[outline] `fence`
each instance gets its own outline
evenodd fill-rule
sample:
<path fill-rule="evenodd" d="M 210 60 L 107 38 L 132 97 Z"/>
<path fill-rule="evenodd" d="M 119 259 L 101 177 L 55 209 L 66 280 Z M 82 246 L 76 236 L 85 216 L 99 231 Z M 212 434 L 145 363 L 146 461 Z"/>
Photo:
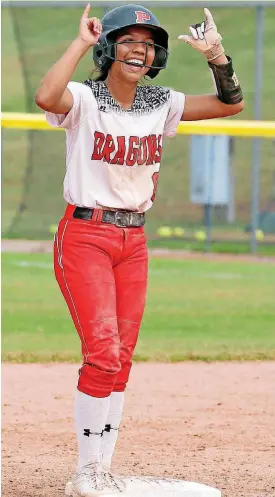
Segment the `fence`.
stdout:
<path fill-rule="evenodd" d="M 226 134 L 236 137 L 246 137 L 248 138 L 261 136 L 267 138 L 275 137 L 275 122 L 247 121 L 225 120 L 220 120 L 180 123 L 177 132 L 180 135 L 213 135 L 217 136 Z M 52 200 L 57 199 L 61 197 L 50 194 L 38 188 L 37 190 L 36 207 L 30 208 L 30 201 L 27 205 L 22 203 L 19 210 L 13 220 L 12 229 L 14 233 L 18 228 L 18 224 L 30 237 L 34 233 L 39 234 L 43 238 L 52 231 L 53 222 L 56 206 Z M 5 129 L 35 130 L 44 133 L 50 131 L 61 131 L 50 127 L 46 121 L 44 115 L 7 113 L 2 114 L 2 127 Z M 51 183 L 54 186 L 56 182 L 54 177 L 46 182 L 42 182 L 41 187 Z M 154 226 L 152 226 L 149 219 L 149 232 L 153 232 Z M 169 232 L 167 229 L 162 231 L 162 235 L 164 233 L 173 235 L 173 231 Z M 26 191 L 29 189 L 31 182 L 27 180 Z M 226 238 L 232 238 L 232 234 L 227 232 Z M 34 183 L 37 188 L 39 184 L 37 180 Z M 175 231 L 181 234 L 180 230 Z M 35 198 L 33 194 L 30 198 Z M 45 208 L 45 201 L 47 205 Z"/>
<path fill-rule="evenodd" d="M 64 172 L 65 142 L 60 134 L 47 131 L 3 129 L 3 197 L 2 224 L 4 237 L 15 237 L 46 238 L 50 236 L 51 226 L 56 223 L 65 208 L 62 199 L 62 183 Z M 37 3 L 23 9 L 14 8 L 11 1 L 8 7 L 3 9 L 2 15 L 3 25 L 2 31 L 3 47 L 2 66 L 3 70 L 2 85 L 3 92 L 2 105 L 4 111 L 38 112 L 33 97 L 40 80 L 45 72 L 62 53 L 76 34 L 82 7 L 58 8 L 46 5 L 39 7 Z M 148 214 L 147 230 L 150 237 L 154 237 L 159 226 L 183 227 L 188 235 L 204 228 L 204 209 L 190 202 L 190 136 L 179 135 L 173 139 L 167 139 L 164 150 L 159 189 L 154 207 Z M 153 9 L 163 25 L 169 31 L 171 40 L 168 69 L 158 77 L 157 84 L 170 86 L 186 93 L 207 93 L 213 91 L 211 77 L 200 54 L 195 53 L 191 48 L 177 42 L 177 35 L 185 31 L 190 23 L 195 22 L 201 18 L 201 8 L 178 7 L 171 3 L 169 8 L 159 6 Z M 239 1 L 237 9 L 214 7 L 213 12 L 228 51 L 233 57 L 235 69 L 244 89 L 246 108 L 241 117 L 251 119 L 255 115 L 254 102 L 255 12 L 251 7 L 241 7 Z M 213 239 L 246 239 L 251 226 L 252 178 L 251 162 L 255 152 L 250 139 L 235 137 L 231 144 L 231 163 L 234 181 L 234 216 L 228 221 L 227 206 L 214 208 L 213 215 Z M 257 184 L 260 191 L 258 227 L 264 230 L 268 240 L 268 231 L 275 231 L 272 220 L 272 214 L 275 210 L 275 169 L 274 164 L 275 140 L 264 140 L 261 146 L 261 169 Z M 264 26 L 262 72 L 262 120 L 274 119 L 273 107 L 269 104 L 274 98 L 275 63 L 271 61 L 274 56 L 272 37 L 275 20 L 275 9 L 266 9 L 263 16 Z M 87 77 L 87 67 L 92 67 L 90 54 L 81 61 L 73 79 L 80 81 Z M 92 13 L 97 16 L 102 16 L 103 8 L 96 7 Z"/>

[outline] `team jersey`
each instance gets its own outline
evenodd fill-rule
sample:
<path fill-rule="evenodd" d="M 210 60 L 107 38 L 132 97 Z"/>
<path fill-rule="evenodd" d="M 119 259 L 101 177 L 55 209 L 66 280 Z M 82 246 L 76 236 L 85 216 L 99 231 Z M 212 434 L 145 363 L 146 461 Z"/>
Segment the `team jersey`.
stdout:
<path fill-rule="evenodd" d="M 151 207 L 155 197 L 159 174 L 164 136 L 174 136 L 184 110 L 185 97 L 183 93 L 157 86 L 138 86 L 132 107 L 125 111 L 113 98 L 104 82 L 88 80 L 84 83 L 70 82 L 68 87 L 73 96 L 73 105 L 68 114 L 57 114 L 46 112 L 46 119 L 52 126 L 66 129 L 66 172 L 64 182 L 64 197 L 67 202 L 82 207 L 120 209 L 139 212 L 145 212 Z"/>

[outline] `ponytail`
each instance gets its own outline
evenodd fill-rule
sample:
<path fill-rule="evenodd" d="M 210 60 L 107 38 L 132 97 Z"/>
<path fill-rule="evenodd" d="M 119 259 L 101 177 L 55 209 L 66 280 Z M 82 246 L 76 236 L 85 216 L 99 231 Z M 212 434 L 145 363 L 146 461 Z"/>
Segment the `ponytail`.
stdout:
<path fill-rule="evenodd" d="M 95 81 L 105 81 L 108 75 L 108 70 L 99 70 L 96 68 L 94 69 L 93 69 L 89 75 L 89 78 L 87 79 L 91 79 Z"/>
<path fill-rule="evenodd" d="M 108 75 L 108 70 L 101 70 L 99 76 L 95 78 L 95 81 L 105 81 Z"/>

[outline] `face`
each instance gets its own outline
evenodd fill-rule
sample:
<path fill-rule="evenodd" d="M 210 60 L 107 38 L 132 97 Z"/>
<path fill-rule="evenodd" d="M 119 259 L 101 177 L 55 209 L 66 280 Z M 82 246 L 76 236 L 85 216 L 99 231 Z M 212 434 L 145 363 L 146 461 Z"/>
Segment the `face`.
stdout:
<path fill-rule="evenodd" d="M 152 33 L 149 29 L 139 26 L 125 29 L 116 39 L 116 43 L 123 42 L 117 46 L 117 58 L 121 61 L 129 61 L 139 63 L 139 61 L 148 65 L 152 65 L 155 55 L 154 41 L 153 38 Z M 113 63 L 111 68 L 113 73 L 130 82 L 136 82 L 141 78 L 149 71 L 148 67 L 127 64 L 117 61 Z M 146 45 L 141 42 L 147 42 L 147 45 Z M 135 42 L 133 43 L 127 43 L 129 42 Z"/>

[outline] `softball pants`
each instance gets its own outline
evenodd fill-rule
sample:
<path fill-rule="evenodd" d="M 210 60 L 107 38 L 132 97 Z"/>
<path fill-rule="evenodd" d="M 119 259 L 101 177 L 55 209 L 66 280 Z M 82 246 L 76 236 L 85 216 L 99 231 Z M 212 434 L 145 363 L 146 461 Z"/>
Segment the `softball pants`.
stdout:
<path fill-rule="evenodd" d="M 143 228 L 121 228 L 93 220 L 89 221 L 73 218 L 74 206 L 69 206 L 59 224 L 54 243 L 54 265 L 56 278 L 70 312 L 82 344 L 83 363 L 78 382 L 78 389 L 83 393 L 97 397 L 107 397 L 112 391 L 119 392 L 124 391 L 128 380 L 132 363 L 132 357 L 137 340 L 145 305 L 146 296 L 148 264 L 146 241 Z"/>

